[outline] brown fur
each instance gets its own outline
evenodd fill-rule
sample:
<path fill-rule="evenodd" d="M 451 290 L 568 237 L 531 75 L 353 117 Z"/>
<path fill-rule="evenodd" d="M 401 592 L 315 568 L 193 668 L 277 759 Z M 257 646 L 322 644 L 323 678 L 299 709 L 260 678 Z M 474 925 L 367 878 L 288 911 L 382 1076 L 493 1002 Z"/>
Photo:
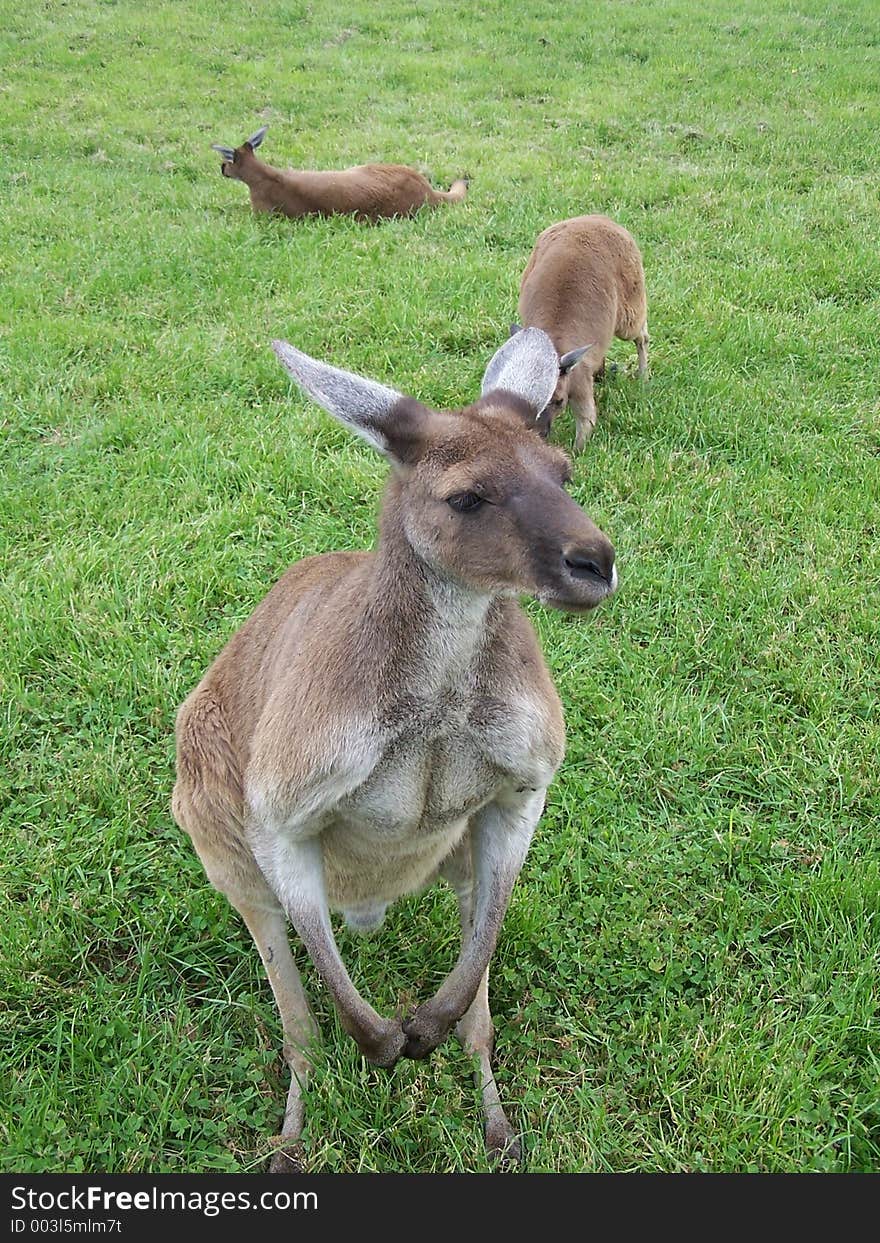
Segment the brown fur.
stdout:
<path fill-rule="evenodd" d="M 647 377 L 647 300 L 642 259 L 636 242 L 624 228 L 603 215 L 586 215 L 555 223 L 540 234 L 521 280 L 518 313 L 523 326 L 538 326 L 550 335 L 560 355 L 589 343 L 593 347 L 567 375 L 562 375 L 544 418 L 547 429 L 555 416 L 570 402 L 577 424 L 576 450 L 581 450 L 597 419 L 592 380 L 603 371 L 608 347 L 614 337 L 637 342 L 640 377 Z"/>
<path fill-rule="evenodd" d="M 313 382 L 321 397 L 339 382 L 338 416 L 386 451 L 396 465 L 385 494 L 377 551 L 324 553 L 293 564 L 229 641 L 179 710 L 173 815 L 191 837 L 211 882 L 235 904 L 253 934 L 279 1005 L 292 1078 L 282 1135 L 288 1151 L 299 1143 L 310 1043 L 318 1034 L 287 943 L 285 916 L 293 923 L 337 1005 L 342 1023 L 371 1062 L 390 1067 L 400 1056 L 423 1057 L 455 1026 L 466 1047 L 479 1057 L 488 1145 L 511 1156 L 517 1145 L 498 1098 L 490 1063 L 492 1028 L 487 999 L 489 958 L 551 776 L 563 757 L 564 729 L 560 703 L 531 625 L 515 598 L 524 591 L 567 611 L 586 612 L 614 591 L 613 548 L 563 488 L 571 471 L 566 456 L 525 429 L 517 398 L 496 390 L 465 410 L 442 415 L 376 386 L 358 412 L 358 378 L 337 372 Z M 404 1022 L 379 1016 L 354 988 L 333 939 L 326 908 L 341 910 L 352 927 L 365 929 L 380 924 L 386 905 L 441 876 L 448 878 L 459 898 L 463 936 L 460 959 L 438 993 Z M 475 512 L 459 512 L 450 503 L 474 491 L 485 499 Z M 552 345 L 545 341 L 549 392 L 556 372 Z M 282 1153 L 272 1168 L 290 1168 Z"/>
<path fill-rule="evenodd" d="M 235 150 L 233 162 L 224 161 L 221 167 L 222 175 L 243 181 L 248 186 L 253 212 L 276 212 L 291 218 L 315 215 L 351 214 L 362 220 L 374 222 L 384 218 L 410 216 L 423 207 L 463 201 L 467 192 L 467 180 L 456 180 L 449 191 L 436 191 L 418 171 L 403 165 L 387 164 L 368 164 L 337 171 L 301 171 L 276 169 L 259 159 L 247 142 Z"/>

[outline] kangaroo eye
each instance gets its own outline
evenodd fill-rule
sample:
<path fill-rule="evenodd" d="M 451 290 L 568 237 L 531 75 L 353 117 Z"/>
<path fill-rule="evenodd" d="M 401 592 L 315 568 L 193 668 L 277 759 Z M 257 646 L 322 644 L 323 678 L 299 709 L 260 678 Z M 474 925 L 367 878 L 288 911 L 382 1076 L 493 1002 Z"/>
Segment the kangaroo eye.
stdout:
<path fill-rule="evenodd" d="M 472 492 L 466 492 L 453 495 L 447 498 L 447 504 L 456 511 L 462 513 L 472 512 L 481 506 L 484 502 L 483 498 L 477 494 Z"/>

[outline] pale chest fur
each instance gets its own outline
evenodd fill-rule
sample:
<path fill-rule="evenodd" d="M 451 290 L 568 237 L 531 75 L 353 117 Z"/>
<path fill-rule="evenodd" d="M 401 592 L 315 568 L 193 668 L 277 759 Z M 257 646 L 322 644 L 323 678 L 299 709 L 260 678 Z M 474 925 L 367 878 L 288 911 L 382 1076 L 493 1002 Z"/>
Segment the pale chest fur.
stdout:
<path fill-rule="evenodd" d="M 395 715 L 406 723 L 387 730 L 379 759 L 369 777 L 337 806 L 337 815 L 354 818 L 366 828 L 373 820 L 381 832 L 399 837 L 434 831 L 450 821 L 470 815 L 507 787 L 546 787 L 558 762 L 540 704 L 526 696 L 503 700 L 476 696 L 464 701 L 451 693 L 421 699 L 411 695 Z"/>
<path fill-rule="evenodd" d="M 349 906 L 374 899 L 389 901 L 426 883 L 465 833 L 470 817 L 507 791 L 546 788 L 561 757 L 559 741 L 549 728 L 544 705 L 526 693 L 502 700 L 476 695 L 469 697 L 448 693 L 422 697 L 411 696 L 397 705 L 394 719 L 386 724 L 375 764 L 369 774 L 328 813 L 321 834 L 331 904 Z"/>
<path fill-rule="evenodd" d="M 469 596 L 443 583 L 435 585 L 430 610 L 422 610 L 422 627 L 413 629 L 414 608 L 384 631 L 392 638 L 376 650 L 380 671 L 364 696 L 362 676 L 320 708 L 305 713 L 291 692 L 310 685 L 310 666 L 302 635 L 315 632 L 307 610 L 293 613 L 279 648 L 278 668 L 286 674 L 275 697 L 267 703 L 255 739 L 245 784 L 249 823 L 256 836 L 320 840 L 329 906 L 348 911 L 385 904 L 427 885 L 483 807 L 525 790 L 545 790 L 562 758 L 564 737 L 560 705 L 526 620 L 511 608 L 486 625 L 491 599 Z M 369 650 L 377 627 L 365 624 L 362 636 L 335 654 L 331 667 L 352 667 L 351 651 Z M 411 637 L 410 645 L 393 643 L 399 633 Z"/>

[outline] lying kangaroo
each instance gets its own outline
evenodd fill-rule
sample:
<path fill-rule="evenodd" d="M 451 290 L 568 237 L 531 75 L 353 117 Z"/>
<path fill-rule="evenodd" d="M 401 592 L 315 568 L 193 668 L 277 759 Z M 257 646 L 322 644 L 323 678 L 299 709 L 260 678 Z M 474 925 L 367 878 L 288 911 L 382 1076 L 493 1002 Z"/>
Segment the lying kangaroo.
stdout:
<path fill-rule="evenodd" d="M 435 191 L 420 173 L 408 166 L 389 164 L 369 164 L 338 171 L 301 171 L 276 169 L 257 158 L 254 152 L 262 142 L 268 127 L 264 126 L 236 149 L 214 144 L 211 148 L 222 154 L 221 174 L 244 182 L 249 187 L 253 212 L 275 212 L 294 218 L 310 215 L 350 214 L 371 222 L 384 218 L 412 215 L 422 207 L 462 201 L 467 195 L 468 179 L 457 179 L 448 191 Z"/>
<path fill-rule="evenodd" d="M 489 1154 L 517 1158 L 519 1144 L 500 1102 L 490 1061 L 494 1033 L 488 1005 L 488 968 L 512 890 L 565 747 L 562 709 L 531 625 L 516 598 L 531 593 L 547 606 L 581 614 L 613 595 L 617 584 L 614 548 L 564 489 L 571 473 L 567 456 L 527 430 L 557 385 L 558 355 L 548 335 L 532 327 L 507 340 L 490 363 L 494 387 L 466 409 L 440 414 L 375 382 L 316 361 L 284 342 L 273 342 L 278 357 L 305 393 L 392 461 L 375 552 L 335 552 L 306 558 L 290 568 L 225 647 L 179 710 L 173 816 L 190 835 L 210 880 L 238 909 L 257 944 L 280 1011 L 291 1082 L 274 1171 L 294 1168 L 294 1150 L 301 1136 L 310 1044 L 319 1035 L 287 941 L 289 919 L 336 1004 L 343 1025 L 370 1063 L 389 1068 L 401 1057 L 424 1058 L 455 1028 L 465 1048 L 478 1057 Z M 389 904 L 443 877 L 457 892 L 463 937 L 458 961 L 435 995 L 406 1018 L 382 1016 L 360 995 L 346 971 L 332 932 L 331 909 L 359 932 L 380 927 Z"/>

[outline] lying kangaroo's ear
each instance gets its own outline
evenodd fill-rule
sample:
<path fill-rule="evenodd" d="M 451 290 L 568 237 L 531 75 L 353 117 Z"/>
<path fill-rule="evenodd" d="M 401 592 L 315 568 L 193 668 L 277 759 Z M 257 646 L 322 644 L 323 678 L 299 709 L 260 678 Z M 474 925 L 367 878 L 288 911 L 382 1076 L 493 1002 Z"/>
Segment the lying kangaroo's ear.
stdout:
<path fill-rule="evenodd" d="M 256 133 L 246 140 L 245 145 L 249 146 L 252 151 L 259 147 L 263 140 L 269 126 L 265 125 L 260 128 Z"/>
<path fill-rule="evenodd" d="M 212 144 L 212 149 L 220 153 L 228 162 L 233 162 L 235 153 L 233 148 L 217 144 Z"/>
<path fill-rule="evenodd" d="M 521 327 L 518 323 L 512 322 L 509 327 L 509 336 L 511 337 L 515 335 L 522 330 Z"/>
<path fill-rule="evenodd" d="M 273 340 L 272 347 L 284 367 L 304 391 L 319 405 L 397 465 L 410 465 L 419 457 L 426 438 L 427 424 L 438 415 L 416 401 L 374 381 L 334 367 L 314 359 L 284 341 Z"/>
<path fill-rule="evenodd" d="M 559 371 L 561 375 L 565 375 L 580 362 L 587 353 L 594 347 L 595 343 L 590 343 L 588 345 L 574 349 L 562 355 L 559 361 Z"/>
<path fill-rule="evenodd" d="M 551 338 L 540 328 L 528 327 L 511 336 L 490 361 L 483 377 L 481 392 L 484 395 L 496 389 L 503 389 L 525 400 L 532 408 L 537 416 L 545 407 L 552 396 L 559 378 L 559 358 Z"/>

